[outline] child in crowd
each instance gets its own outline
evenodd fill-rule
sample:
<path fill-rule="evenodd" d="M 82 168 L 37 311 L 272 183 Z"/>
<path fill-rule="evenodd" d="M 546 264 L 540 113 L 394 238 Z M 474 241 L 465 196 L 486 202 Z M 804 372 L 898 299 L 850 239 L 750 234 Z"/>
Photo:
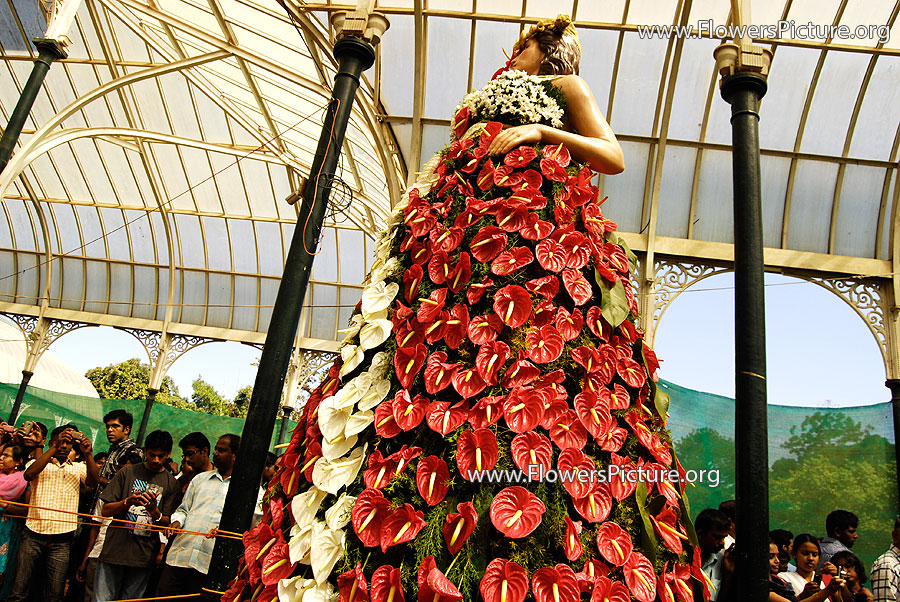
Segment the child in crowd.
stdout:
<path fill-rule="evenodd" d="M 778 546 L 774 540 L 770 539 L 769 546 L 769 568 L 770 572 L 769 595 L 768 602 L 796 602 L 796 598 L 792 586 L 779 576 L 780 568 L 781 564 L 780 559 L 780 551 Z"/>
<path fill-rule="evenodd" d="M 840 574 L 841 569 L 845 572 L 845 578 L 847 583 L 847 587 L 853 596 L 853 602 L 874 602 L 874 595 L 868 588 L 864 587 L 867 577 L 865 569 L 860 559 L 853 553 L 849 551 L 840 551 L 832 556 L 831 561 L 838 569 Z"/>

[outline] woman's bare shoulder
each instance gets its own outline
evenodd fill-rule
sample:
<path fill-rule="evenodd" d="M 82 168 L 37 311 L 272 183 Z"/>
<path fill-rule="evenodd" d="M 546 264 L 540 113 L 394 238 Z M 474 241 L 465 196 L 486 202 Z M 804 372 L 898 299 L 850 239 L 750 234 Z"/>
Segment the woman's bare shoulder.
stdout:
<path fill-rule="evenodd" d="M 568 95 L 570 92 L 574 94 L 590 94 L 590 89 L 586 81 L 580 76 L 573 74 L 559 76 L 553 80 L 554 84 L 560 88 Z"/>

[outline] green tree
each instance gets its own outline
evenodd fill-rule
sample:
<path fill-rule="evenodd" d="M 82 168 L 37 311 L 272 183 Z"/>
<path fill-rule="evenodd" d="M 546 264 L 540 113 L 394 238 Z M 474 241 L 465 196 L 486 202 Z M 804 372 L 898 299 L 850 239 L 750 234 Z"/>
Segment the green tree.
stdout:
<path fill-rule="evenodd" d="M 697 483 L 695 487 L 688 486 L 686 490 L 690 501 L 692 514 L 695 515 L 705 508 L 716 508 L 721 501 L 734 499 L 735 468 L 734 441 L 722 435 L 719 431 L 706 427 L 694 430 L 674 444 L 674 449 L 685 470 L 719 470 L 719 483 L 717 487 L 712 487 L 706 482 Z"/>
<path fill-rule="evenodd" d="M 193 392 L 191 400 L 197 410 L 216 415 L 232 417 L 245 417 L 252 387 L 246 387 L 239 391 L 234 401 L 227 400 L 218 393 L 213 386 L 202 379 L 198 378 L 192 382 Z"/>
<path fill-rule="evenodd" d="M 135 357 L 122 362 L 103 367 L 99 367 L 88 370 L 84 376 L 92 383 L 101 398 L 126 400 L 135 399 L 147 399 L 150 376 L 150 367 Z M 180 407 L 179 402 L 186 403 L 180 396 L 173 380 L 167 376 L 163 380 L 156 398 L 160 402 Z"/>

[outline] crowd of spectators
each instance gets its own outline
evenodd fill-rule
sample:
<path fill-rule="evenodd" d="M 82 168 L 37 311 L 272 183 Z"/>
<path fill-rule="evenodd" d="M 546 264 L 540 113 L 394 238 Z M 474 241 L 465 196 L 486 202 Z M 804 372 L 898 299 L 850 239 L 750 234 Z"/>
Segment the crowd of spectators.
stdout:
<path fill-rule="evenodd" d="M 140 448 L 131 436 L 133 416 L 124 410 L 114 410 L 103 417 L 110 451 L 94 454 L 92 443 L 75 424 L 64 424 L 50 431 L 40 422 L 27 421 L 17 427 L 0 422 L 0 600 L 15 602 L 42 600 L 46 602 L 92 602 L 201 594 L 233 467 L 240 448 L 240 436 L 224 433 L 213 445 L 202 432 L 189 433 L 177 443 L 181 450 L 181 464 L 172 459 L 174 443 L 171 433 L 160 429 L 149 433 Z M 266 476 L 274 474 L 275 455 L 269 454 Z"/>
<path fill-rule="evenodd" d="M 826 517 L 824 538 L 808 533 L 794 534 L 786 529 L 776 529 L 769 532 L 769 602 L 900 602 L 900 518 L 894 520 L 891 547 L 874 562 L 868 575 L 862 560 L 851 551 L 858 538 L 859 517 L 847 510 L 835 510 Z M 733 500 L 721 503 L 718 509 L 708 508 L 697 514 L 694 523 L 700 546 L 702 569 L 707 578 L 712 602 L 726 602 L 736 597 L 733 581 L 735 566 L 735 506 Z"/>

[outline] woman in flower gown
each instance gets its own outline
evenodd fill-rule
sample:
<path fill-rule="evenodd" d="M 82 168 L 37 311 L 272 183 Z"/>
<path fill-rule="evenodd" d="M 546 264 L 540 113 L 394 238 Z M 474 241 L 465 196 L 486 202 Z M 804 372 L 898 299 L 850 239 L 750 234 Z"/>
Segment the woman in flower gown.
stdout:
<path fill-rule="evenodd" d="M 624 167 L 622 151 L 585 82 L 577 76 L 580 46 L 568 17 L 538 23 L 516 43 L 511 61 L 484 89 L 467 95 L 454 116 L 450 144 L 430 161 L 397 206 L 379 242 L 375 264 L 336 363 L 309 401 L 266 497 L 264 521 L 245 535 L 245 562 L 224 599 L 372 602 L 483 600 L 487 602 L 574 602 L 580 599 L 689 602 L 693 587 L 705 588 L 677 464 L 665 429 L 667 402 L 654 384 L 657 361 L 635 324 L 638 310 L 629 276 L 634 258 L 603 214 L 592 172 L 619 173 Z"/>

